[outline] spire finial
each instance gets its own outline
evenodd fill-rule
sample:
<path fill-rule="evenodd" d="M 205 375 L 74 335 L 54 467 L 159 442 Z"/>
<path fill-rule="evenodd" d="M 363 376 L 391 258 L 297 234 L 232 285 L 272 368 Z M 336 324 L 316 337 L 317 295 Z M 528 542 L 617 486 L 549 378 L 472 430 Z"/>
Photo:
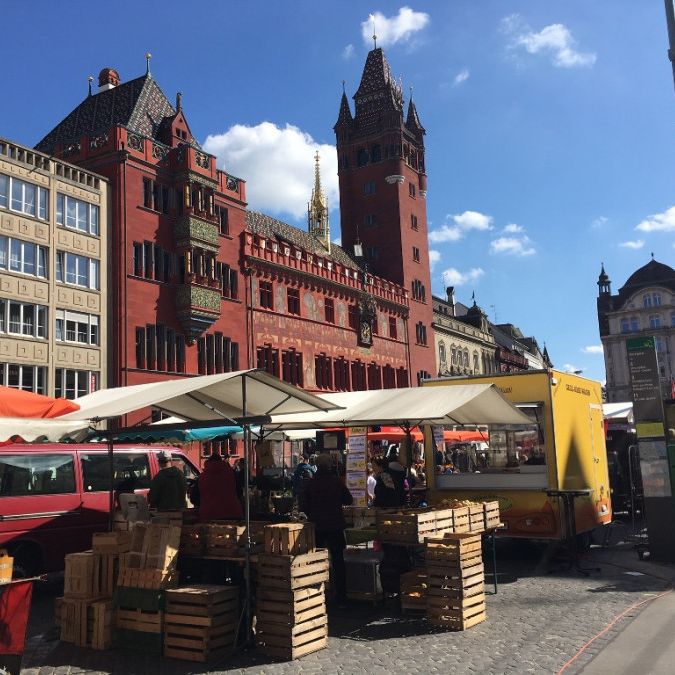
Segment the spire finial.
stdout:
<path fill-rule="evenodd" d="M 410 96 L 410 100 L 412 103 L 413 97 L 413 87 L 411 84 L 409 87 Z"/>
<path fill-rule="evenodd" d="M 90 75 L 87 79 L 88 79 L 88 95 L 91 96 L 92 94 L 92 82 L 94 81 L 94 77 Z"/>
<path fill-rule="evenodd" d="M 182 110 L 182 92 L 177 92 L 176 97 L 176 110 L 177 112 Z"/>
<path fill-rule="evenodd" d="M 145 56 L 146 62 L 146 74 L 148 75 L 152 74 L 150 72 L 150 61 L 152 57 L 152 55 L 150 52 L 146 52 Z"/>
<path fill-rule="evenodd" d="M 344 79 L 342 80 L 343 94 L 346 94 L 346 90 L 345 88 L 346 82 Z"/>
<path fill-rule="evenodd" d="M 374 49 L 377 49 L 377 39 L 375 21 L 375 17 L 376 16 L 372 15 L 373 31 L 373 36 L 372 36 L 374 43 Z"/>
<path fill-rule="evenodd" d="M 654 254 L 655 253 L 651 252 L 651 259 L 654 260 Z"/>

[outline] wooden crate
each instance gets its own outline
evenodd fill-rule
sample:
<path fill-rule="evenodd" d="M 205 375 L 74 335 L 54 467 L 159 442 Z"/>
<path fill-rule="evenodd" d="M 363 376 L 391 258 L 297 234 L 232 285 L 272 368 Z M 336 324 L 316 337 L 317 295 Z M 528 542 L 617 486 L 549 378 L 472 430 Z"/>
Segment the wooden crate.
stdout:
<path fill-rule="evenodd" d="M 163 632 L 157 633 L 151 633 L 117 628 L 115 631 L 115 643 L 118 648 L 140 651 L 144 654 L 149 654 L 161 656 L 163 652 Z"/>
<path fill-rule="evenodd" d="M 414 544 L 423 543 L 425 537 L 433 537 L 436 533 L 436 515 L 433 510 L 419 509 L 406 509 L 399 512 L 378 512 L 376 516 L 377 537 L 380 541 L 396 543 L 405 543 Z"/>
<path fill-rule="evenodd" d="M 286 523 L 278 524 L 266 525 L 264 529 L 264 550 L 266 554 L 293 555 L 299 555 L 312 552 L 316 549 L 314 525 L 310 523 Z"/>
<path fill-rule="evenodd" d="M 256 622 L 256 643 L 261 652 L 269 656 L 285 659 L 292 660 L 327 647 L 328 625 L 327 616 L 323 616 L 296 624 L 269 623 L 260 621 Z"/>
<path fill-rule="evenodd" d="M 426 571 L 417 569 L 403 574 L 400 578 L 400 602 L 402 611 L 425 611 L 427 594 L 428 578 Z"/>
<path fill-rule="evenodd" d="M 166 596 L 167 608 L 165 616 L 164 639 L 164 656 L 186 660 L 205 662 L 216 656 L 221 656 L 233 650 L 236 639 L 239 617 L 239 589 L 235 587 L 198 585 L 187 588 L 182 588 L 168 591 Z"/>
<path fill-rule="evenodd" d="M 98 557 L 90 551 L 85 552 L 65 555 L 64 587 L 64 598 L 84 600 L 93 600 L 102 597 L 98 566 Z"/>
<path fill-rule="evenodd" d="M 161 611 L 155 612 L 144 611 L 140 609 L 122 609 L 118 608 L 115 613 L 115 621 L 117 628 L 138 632 L 151 633 L 163 633 L 164 612 Z"/>
<path fill-rule="evenodd" d="M 118 581 L 118 585 L 128 587 L 143 589 L 163 589 L 177 586 L 179 576 L 176 569 L 163 570 L 155 569 L 140 569 L 130 568 L 122 566 L 119 571 Z"/>
<path fill-rule="evenodd" d="M 318 549 L 313 552 L 296 556 L 286 556 L 274 554 L 260 554 L 258 558 L 258 587 L 263 588 L 274 588 L 284 590 L 293 590 L 310 587 L 328 581 L 328 575 L 329 567 L 327 549 Z"/>
<path fill-rule="evenodd" d="M 479 532 L 483 532 L 485 528 L 485 515 L 483 503 L 468 506 L 469 512 L 469 531 L 473 533 Z"/>
<path fill-rule="evenodd" d="M 501 523 L 501 518 L 499 505 L 499 501 L 491 501 L 487 502 L 483 502 L 484 512 L 484 529 L 493 529 L 499 527 Z"/>
<path fill-rule="evenodd" d="M 94 553 L 101 554 L 120 554 L 128 552 L 131 548 L 132 535 L 130 531 L 111 531 L 113 532 L 94 533 L 92 536 L 92 549 Z"/>
<path fill-rule="evenodd" d="M 113 529 L 116 531 L 130 531 L 130 523 L 125 517 L 121 510 L 116 510 L 113 515 Z"/>
<path fill-rule="evenodd" d="M 166 604 L 166 590 L 146 589 L 130 587 L 118 586 L 115 591 L 114 603 L 117 608 L 128 609 L 139 609 L 145 611 L 153 612 L 164 611 Z"/>
<path fill-rule="evenodd" d="M 425 558 L 428 563 L 445 563 L 452 567 L 471 566 L 476 558 L 482 558 L 482 539 L 480 534 L 466 533 L 453 533 L 445 535 L 441 538 L 427 538 L 425 544 Z"/>
<path fill-rule="evenodd" d="M 219 522 L 206 525 L 206 554 L 211 556 L 234 557 L 244 557 L 246 553 L 246 526 L 240 522 Z M 253 521 L 250 525 L 251 553 L 257 553 L 262 552 L 264 545 L 264 532 L 265 522 Z"/>
<path fill-rule="evenodd" d="M 279 623 L 292 625 L 320 617 L 326 614 L 325 591 L 325 584 L 321 583 L 316 585 L 296 590 L 280 590 L 264 588 L 259 588 L 257 597 L 256 612 L 257 621 L 265 623 Z"/>
<path fill-rule="evenodd" d="M 180 553 L 186 555 L 199 557 L 205 554 L 206 547 L 206 525 L 184 525 L 181 526 Z"/>
<path fill-rule="evenodd" d="M 60 620 L 60 640 L 84 647 L 88 646 L 97 649 L 109 649 L 112 645 L 112 628 L 113 602 L 108 600 L 92 602 L 84 600 L 76 600 L 63 598 L 59 606 Z"/>
<path fill-rule="evenodd" d="M 98 587 L 102 596 L 111 598 L 117 585 L 120 563 L 120 556 L 113 554 L 103 554 L 95 553 L 96 562 L 98 577 Z"/>
<path fill-rule="evenodd" d="M 451 509 L 452 513 L 453 525 L 451 530 L 444 532 L 443 534 L 450 532 L 451 533 L 466 533 L 470 532 L 470 528 L 469 507 L 459 507 Z"/>
<path fill-rule="evenodd" d="M 479 594 L 459 601 L 429 597 L 427 607 L 427 619 L 429 623 L 451 630 L 462 631 L 487 620 L 486 607 L 484 594 Z"/>

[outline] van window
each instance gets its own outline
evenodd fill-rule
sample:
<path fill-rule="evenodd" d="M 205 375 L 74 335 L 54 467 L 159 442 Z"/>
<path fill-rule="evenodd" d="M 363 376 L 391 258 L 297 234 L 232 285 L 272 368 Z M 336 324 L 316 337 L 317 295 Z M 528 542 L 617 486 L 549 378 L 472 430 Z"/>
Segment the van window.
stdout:
<path fill-rule="evenodd" d="M 116 490 L 121 489 L 127 493 L 137 489 L 148 489 L 150 485 L 150 472 L 147 454 L 142 453 L 113 454 L 113 465 L 114 485 Z M 106 453 L 80 454 L 82 466 L 84 492 L 90 492 L 108 491 L 110 487 L 109 458 Z"/>
<path fill-rule="evenodd" d="M 186 480 L 195 480 L 197 477 L 197 473 L 193 469 L 189 463 L 185 460 L 183 456 L 173 453 L 172 456 L 172 464 L 180 470 L 181 470 Z"/>
<path fill-rule="evenodd" d="M 75 492 L 74 462 L 71 455 L 58 454 L 48 455 L 38 453 L 29 455 L 0 455 L 0 497 L 28 496 L 62 494 Z"/>

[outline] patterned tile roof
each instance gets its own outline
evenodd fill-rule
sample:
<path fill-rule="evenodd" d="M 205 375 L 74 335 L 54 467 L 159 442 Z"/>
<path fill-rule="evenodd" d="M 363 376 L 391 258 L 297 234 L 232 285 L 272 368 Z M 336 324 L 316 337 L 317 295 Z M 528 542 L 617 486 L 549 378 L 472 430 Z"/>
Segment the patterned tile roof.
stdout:
<path fill-rule="evenodd" d="M 286 241 L 314 254 L 328 258 L 346 267 L 354 269 L 360 269 L 360 267 L 345 250 L 336 244 L 331 243 L 330 254 L 318 240 L 307 232 L 262 213 L 247 210 L 246 216 L 247 220 L 247 228 L 250 232 L 270 238 L 275 238 L 281 241 Z"/>
<path fill-rule="evenodd" d="M 68 144 L 78 140 L 84 135 L 97 135 L 116 125 L 121 125 L 136 133 L 146 137 L 157 139 L 157 134 L 164 120 L 175 115 L 176 111 L 151 75 L 147 74 L 112 88 L 87 97 L 35 146 L 37 150 L 51 154 L 58 143 Z"/>

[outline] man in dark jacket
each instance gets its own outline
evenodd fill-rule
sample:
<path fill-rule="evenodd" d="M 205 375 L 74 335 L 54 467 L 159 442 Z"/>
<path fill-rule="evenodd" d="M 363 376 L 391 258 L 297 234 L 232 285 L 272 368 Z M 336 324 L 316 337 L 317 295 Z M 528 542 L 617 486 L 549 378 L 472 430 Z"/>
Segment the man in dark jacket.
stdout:
<path fill-rule="evenodd" d="M 157 459 L 160 469 L 156 476 L 151 480 L 148 498 L 150 506 L 160 511 L 179 510 L 186 507 L 186 498 L 187 486 L 185 478 L 181 470 L 171 464 L 171 452 L 162 449 L 157 455 Z"/>
<path fill-rule="evenodd" d="M 338 606 L 344 606 L 346 602 L 346 573 L 344 559 L 344 551 L 346 544 L 344 532 L 345 526 L 342 505 L 351 505 L 353 501 L 352 495 L 337 475 L 333 472 L 330 455 L 322 453 L 318 455 L 316 462 L 317 470 L 314 478 L 307 482 L 299 496 L 300 508 L 315 525 L 317 546 L 328 548 L 331 559 L 331 584 L 334 589 Z"/>

